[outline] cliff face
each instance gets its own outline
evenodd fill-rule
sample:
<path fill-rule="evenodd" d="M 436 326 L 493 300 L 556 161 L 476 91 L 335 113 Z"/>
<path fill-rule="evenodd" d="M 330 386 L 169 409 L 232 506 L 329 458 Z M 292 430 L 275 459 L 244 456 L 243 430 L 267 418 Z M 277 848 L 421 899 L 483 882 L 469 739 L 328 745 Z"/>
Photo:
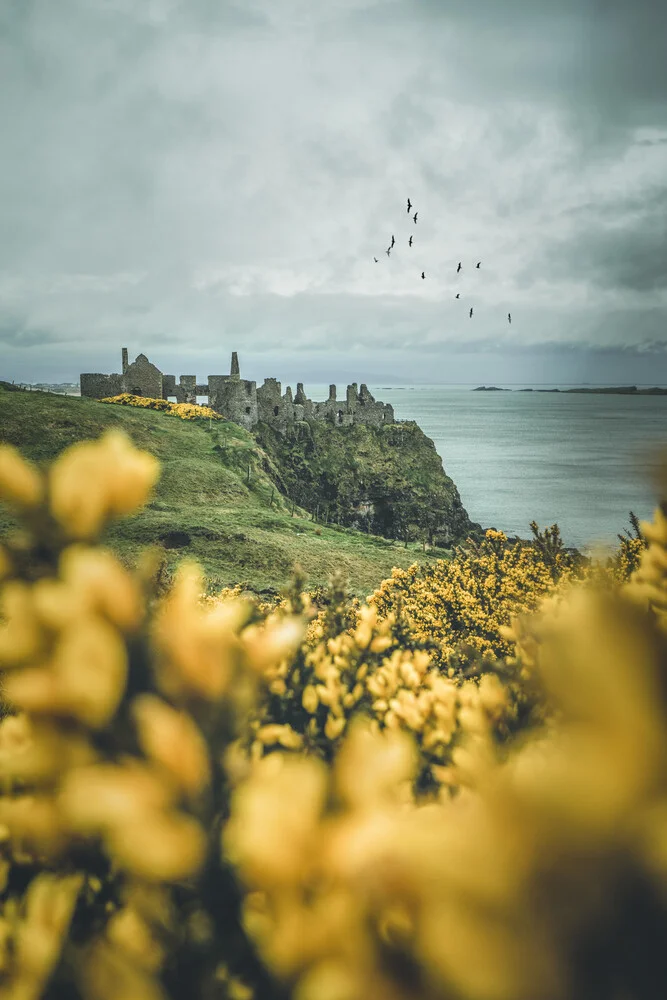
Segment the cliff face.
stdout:
<path fill-rule="evenodd" d="M 342 427 L 304 421 L 295 425 L 292 432 L 283 436 L 266 424 L 260 423 L 256 432 L 259 442 L 275 461 L 289 497 L 324 521 L 362 529 L 388 538 L 426 541 L 446 547 L 483 532 L 481 527 L 470 520 L 454 483 L 446 473 L 433 443 L 413 421 L 377 427 L 357 425 Z"/>

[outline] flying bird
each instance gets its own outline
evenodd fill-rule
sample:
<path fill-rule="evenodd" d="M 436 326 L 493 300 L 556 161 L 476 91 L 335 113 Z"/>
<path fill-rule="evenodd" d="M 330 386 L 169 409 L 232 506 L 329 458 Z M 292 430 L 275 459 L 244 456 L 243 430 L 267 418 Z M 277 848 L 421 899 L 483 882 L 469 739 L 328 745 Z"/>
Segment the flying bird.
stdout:
<path fill-rule="evenodd" d="M 421 276 L 422 279 L 425 279 L 425 273 L 426 272 L 422 271 Z"/>
<path fill-rule="evenodd" d="M 391 251 L 391 247 L 389 247 L 385 252 L 387 256 L 390 256 Z"/>
<path fill-rule="evenodd" d="M 462 268 L 462 265 L 460 261 L 458 264 L 457 270 L 457 274 L 459 273 Z"/>
<path fill-rule="evenodd" d="M 416 225 L 417 222 L 417 218 L 418 212 L 415 212 L 414 217 L 413 215 L 413 220 Z"/>
<path fill-rule="evenodd" d="M 391 248 L 393 248 L 395 241 L 394 235 L 392 233 L 391 242 Z"/>
<path fill-rule="evenodd" d="M 457 299 L 461 298 L 460 297 L 460 293 L 457 293 L 455 297 Z"/>
<path fill-rule="evenodd" d="M 476 264 L 476 268 L 479 269 L 481 264 L 481 261 L 480 261 Z"/>
<path fill-rule="evenodd" d="M 469 318 L 472 318 L 473 314 L 473 308 L 471 307 L 470 309 Z"/>
<path fill-rule="evenodd" d="M 407 202 L 407 211 L 409 215 L 412 205 L 411 200 L 408 197 Z"/>
<path fill-rule="evenodd" d="M 378 259 L 374 257 L 373 259 L 375 260 L 373 261 L 377 263 L 378 261 Z"/>
<path fill-rule="evenodd" d="M 414 237 L 410 236 L 409 241 L 409 245 L 411 248 L 412 244 L 413 238 Z"/>
<path fill-rule="evenodd" d="M 508 313 L 508 320 L 511 325 L 512 320 L 511 319 L 511 313 Z"/>

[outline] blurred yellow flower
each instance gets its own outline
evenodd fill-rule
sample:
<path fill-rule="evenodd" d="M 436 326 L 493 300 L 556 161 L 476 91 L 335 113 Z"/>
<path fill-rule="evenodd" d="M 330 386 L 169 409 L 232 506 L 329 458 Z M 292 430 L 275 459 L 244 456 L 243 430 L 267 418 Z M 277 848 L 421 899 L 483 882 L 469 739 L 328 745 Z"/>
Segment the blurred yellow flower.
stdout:
<path fill-rule="evenodd" d="M 136 720 L 140 745 L 150 759 L 164 768 L 168 775 L 184 791 L 191 794 L 198 794 L 210 780 L 210 770 L 207 746 L 201 733 L 189 715 L 173 708 L 152 693 L 136 696 L 132 703 L 132 712 Z"/>
<path fill-rule="evenodd" d="M 40 503 L 44 493 L 42 476 L 33 464 L 24 459 L 16 448 L 7 444 L 0 444 L 0 501 L 21 508 L 32 508 Z"/>
<path fill-rule="evenodd" d="M 49 472 L 49 496 L 52 513 L 72 538 L 87 539 L 95 537 L 109 518 L 133 513 L 145 503 L 159 475 L 159 463 L 152 455 L 135 449 L 128 437 L 121 430 L 109 430 L 97 441 L 83 441 L 69 447 L 52 465 Z"/>

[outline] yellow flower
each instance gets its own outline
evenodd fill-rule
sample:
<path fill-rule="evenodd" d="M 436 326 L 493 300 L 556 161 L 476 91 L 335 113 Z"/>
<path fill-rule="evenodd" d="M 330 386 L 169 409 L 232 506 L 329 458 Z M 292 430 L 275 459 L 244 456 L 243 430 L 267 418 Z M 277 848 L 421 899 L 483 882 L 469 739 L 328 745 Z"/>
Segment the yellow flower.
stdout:
<path fill-rule="evenodd" d="M 73 538 L 87 539 L 96 536 L 109 518 L 133 513 L 145 503 L 159 475 L 159 463 L 152 455 L 135 449 L 128 437 L 121 430 L 109 430 L 97 441 L 83 441 L 71 446 L 52 465 L 49 472 L 49 493 L 52 513 Z"/>
<path fill-rule="evenodd" d="M 299 749 L 303 741 L 301 736 L 288 725 L 271 724 L 260 728 L 257 734 L 257 739 L 265 745 L 278 744 L 289 749 Z"/>
<path fill-rule="evenodd" d="M 125 690 L 128 664 L 125 645 L 116 629 L 102 619 L 91 615 L 80 621 L 63 632 L 56 647 L 52 663 L 58 687 L 58 701 L 83 722 L 94 728 L 103 728 L 114 714 Z"/>
<path fill-rule="evenodd" d="M 22 581 L 10 580 L 3 585 L 0 591 L 0 613 L 4 619 L 0 624 L 0 668 L 15 667 L 33 660 L 44 654 L 46 649 L 46 637 L 40 626 L 34 607 L 31 588 Z"/>
<path fill-rule="evenodd" d="M 23 458 L 17 449 L 10 445 L 0 443 L 0 500 L 11 505 L 21 508 L 30 508 L 39 504 L 43 496 L 43 480 L 36 467 Z"/>
<path fill-rule="evenodd" d="M 113 914 L 106 927 L 106 936 L 112 945 L 123 950 L 143 967 L 151 971 L 158 971 L 164 960 L 165 954 L 164 948 L 160 945 L 146 922 L 133 906 L 125 906 Z"/>
<path fill-rule="evenodd" d="M 279 663 L 284 659 L 294 654 L 303 637 L 305 629 L 305 623 L 301 618 L 291 617 L 281 621 L 261 626 L 250 626 L 243 631 L 242 638 L 242 643 L 248 657 L 249 664 L 260 673 Z"/>
<path fill-rule="evenodd" d="M 316 689 L 311 685 L 307 685 L 304 689 L 302 697 L 302 703 L 303 707 L 309 714 L 313 715 L 317 711 L 319 704 L 319 698 Z"/>
<path fill-rule="evenodd" d="M 175 811 L 165 812 L 156 810 L 152 812 L 146 809 L 140 811 L 134 819 L 115 825 L 109 830 L 105 839 L 111 856 L 116 863 L 129 872 L 143 879 L 158 882 L 173 882 L 192 876 L 199 870 L 204 860 L 206 851 L 206 837 L 200 825 L 193 819 Z"/>
<path fill-rule="evenodd" d="M 335 771 L 336 786 L 339 794 L 349 805 L 361 810 L 373 809 L 381 803 L 393 800 L 398 786 L 414 776 L 417 765 L 417 754 L 413 739 L 403 732 L 395 731 L 374 735 L 369 729 L 366 721 L 355 719 L 336 758 Z"/>
<path fill-rule="evenodd" d="M 0 545 L 0 582 L 11 574 L 13 568 L 12 566 L 12 562 L 8 553 L 4 546 Z"/>
<path fill-rule="evenodd" d="M 654 517 L 652 522 L 644 521 L 639 522 L 641 533 L 648 542 L 653 542 L 661 546 L 667 546 L 667 517 L 663 512 L 661 508 L 657 507 L 654 512 Z"/>
<path fill-rule="evenodd" d="M 60 955 L 83 880 L 82 874 L 64 876 L 41 872 L 30 883 L 25 896 L 25 917 L 19 926 L 16 938 L 15 956 L 20 985 L 18 991 L 10 990 L 10 995 L 19 995 L 27 997 L 41 996 L 43 987 L 46 983 Z"/>
<path fill-rule="evenodd" d="M 83 545 L 73 545 L 65 549 L 61 557 L 59 569 L 63 582 L 69 585 L 80 601 L 87 603 L 91 609 L 102 614 L 121 629 L 132 632 L 140 623 L 144 612 L 142 597 L 138 585 L 128 571 L 124 569 L 112 553 L 100 547 L 90 548 Z"/>
<path fill-rule="evenodd" d="M 295 993 L 295 1000 L 364 1000 L 364 994 L 352 969 L 341 961 L 330 960 L 318 963 L 301 978 Z"/>
<path fill-rule="evenodd" d="M 173 708 L 151 693 L 135 697 L 132 703 L 132 712 L 136 720 L 140 745 L 148 757 L 163 767 L 180 788 L 191 794 L 199 793 L 210 779 L 210 770 L 207 746 L 200 731 L 189 715 Z"/>
<path fill-rule="evenodd" d="M 145 813 L 168 808 L 172 799 L 172 793 L 159 776 L 147 767 L 126 762 L 122 765 L 102 764 L 74 769 L 65 776 L 58 798 L 59 805 L 64 817 L 72 830 L 85 834 L 99 834 L 114 826 L 131 824 Z"/>
<path fill-rule="evenodd" d="M 345 717 L 343 716 L 336 717 L 332 715 L 329 715 L 325 724 L 324 732 L 327 739 L 332 740 L 337 739 L 344 729 L 347 721 Z"/>
<path fill-rule="evenodd" d="M 328 780 L 326 766 L 317 759 L 300 759 L 275 753 L 261 759 L 250 779 L 233 793 L 231 817 L 223 833 L 223 846 L 229 858 L 238 866 L 241 876 L 249 886 L 291 885 L 317 856 L 317 845 L 312 838 L 324 804 Z"/>
<path fill-rule="evenodd" d="M 153 635 L 161 657 L 158 667 L 159 682 L 164 693 L 177 697 L 192 693 L 215 701 L 224 694 L 235 666 L 240 660 L 242 651 L 237 632 L 249 615 L 249 605 L 242 601 L 223 602 L 205 610 L 199 605 L 204 586 L 201 568 L 192 561 L 185 561 L 179 566 L 172 588 L 162 603 L 153 625 Z"/>
<path fill-rule="evenodd" d="M 61 817 L 54 799 L 48 795 L 23 795 L 15 797 L 0 797 L 0 822 L 11 838 L 39 855 L 58 855 L 66 841 Z"/>

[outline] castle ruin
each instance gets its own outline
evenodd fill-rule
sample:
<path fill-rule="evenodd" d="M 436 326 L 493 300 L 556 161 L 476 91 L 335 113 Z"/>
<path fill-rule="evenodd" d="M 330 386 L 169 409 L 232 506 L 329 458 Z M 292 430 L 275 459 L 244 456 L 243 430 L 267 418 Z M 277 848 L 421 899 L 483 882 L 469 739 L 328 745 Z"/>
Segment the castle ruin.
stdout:
<path fill-rule="evenodd" d="M 96 399 L 103 399 L 124 393 L 185 403 L 196 403 L 197 397 L 206 396 L 210 407 L 228 419 L 251 431 L 261 421 L 284 433 L 297 422 L 315 420 L 326 421 L 336 426 L 348 426 L 356 423 L 377 426 L 394 423 L 393 406 L 375 400 L 365 383 L 358 390 L 356 382 L 347 386 L 345 399 L 337 400 L 337 386 L 330 384 L 328 400 L 316 403 L 306 397 L 302 383 L 298 383 L 295 395 L 289 385 L 283 394 L 280 381 L 268 377 L 258 389 L 255 381 L 241 379 L 237 352 L 232 353 L 230 375 L 209 375 L 207 384 L 198 384 L 194 375 L 181 375 L 177 384 L 175 375 L 164 374 L 143 354 L 139 354 L 133 363 L 128 363 L 128 350 L 122 348 L 122 374 L 84 373 L 80 375 L 81 395 Z"/>

